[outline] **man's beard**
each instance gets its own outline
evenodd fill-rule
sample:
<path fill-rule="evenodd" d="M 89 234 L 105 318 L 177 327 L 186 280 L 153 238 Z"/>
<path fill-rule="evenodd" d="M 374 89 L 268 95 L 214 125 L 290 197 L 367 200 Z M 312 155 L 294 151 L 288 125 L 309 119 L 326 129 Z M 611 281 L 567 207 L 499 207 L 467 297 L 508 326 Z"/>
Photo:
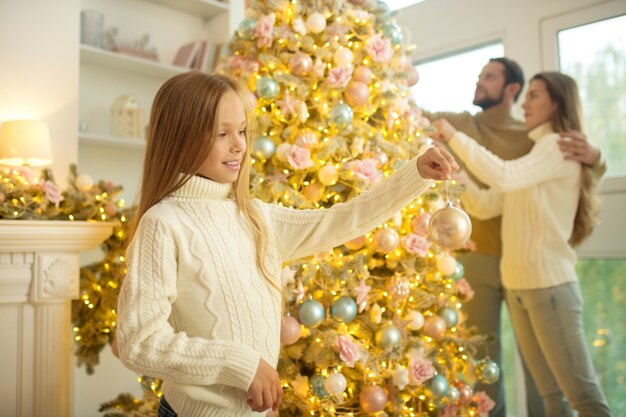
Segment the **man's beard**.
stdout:
<path fill-rule="evenodd" d="M 480 100 L 474 99 L 473 104 L 480 107 L 484 110 L 486 110 L 501 103 L 503 100 L 503 91 L 502 89 L 499 96 L 495 98 L 487 96 Z"/>

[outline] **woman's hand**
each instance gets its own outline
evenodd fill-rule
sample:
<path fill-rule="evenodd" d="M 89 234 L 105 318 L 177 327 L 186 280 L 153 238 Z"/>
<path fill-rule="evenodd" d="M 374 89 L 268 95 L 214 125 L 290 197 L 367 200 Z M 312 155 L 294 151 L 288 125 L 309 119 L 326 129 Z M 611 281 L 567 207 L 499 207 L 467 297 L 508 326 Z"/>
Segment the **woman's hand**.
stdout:
<path fill-rule="evenodd" d="M 253 411 L 258 412 L 262 412 L 270 409 L 277 410 L 282 400 L 282 389 L 280 379 L 276 370 L 264 360 L 261 358 L 256 373 L 251 383 L 247 393 L 248 397 L 247 402 Z"/>
<path fill-rule="evenodd" d="M 459 170 L 459 167 L 454 158 L 451 154 L 441 147 L 436 146 L 429 149 L 417 159 L 417 168 L 421 176 L 426 179 L 447 180 L 451 178 L 453 173 Z"/>
<path fill-rule="evenodd" d="M 600 159 L 600 150 L 592 145 L 583 133 L 577 131 L 569 130 L 561 133 L 558 142 L 560 149 L 563 153 L 566 160 L 572 160 L 580 162 L 587 165 L 592 166 Z"/>
<path fill-rule="evenodd" d="M 457 131 L 446 119 L 440 119 L 432 123 L 432 125 L 436 130 L 433 136 L 434 139 L 446 142 L 450 141 L 451 139 Z"/>

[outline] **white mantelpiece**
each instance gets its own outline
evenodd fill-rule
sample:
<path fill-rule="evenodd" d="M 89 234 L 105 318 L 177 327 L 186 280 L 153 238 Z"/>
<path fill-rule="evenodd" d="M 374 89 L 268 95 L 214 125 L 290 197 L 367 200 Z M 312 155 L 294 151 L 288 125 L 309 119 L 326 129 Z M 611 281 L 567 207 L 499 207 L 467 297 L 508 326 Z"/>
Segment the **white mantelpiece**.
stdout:
<path fill-rule="evenodd" d="M 71 381 L 73 362 L 72 348 L 73 344 L 71 325 L 71 300 L 79 297 L 79 251 L 94 248 L 112 234 L 112 225 L 108 223 L 75 221 L 26 221 L 0 220 L 0 336 L 4 339 L 0 364 L 2 375 L 0 386 L 1 415 L 20 417 L 70 417 L 72 404 Z"/>

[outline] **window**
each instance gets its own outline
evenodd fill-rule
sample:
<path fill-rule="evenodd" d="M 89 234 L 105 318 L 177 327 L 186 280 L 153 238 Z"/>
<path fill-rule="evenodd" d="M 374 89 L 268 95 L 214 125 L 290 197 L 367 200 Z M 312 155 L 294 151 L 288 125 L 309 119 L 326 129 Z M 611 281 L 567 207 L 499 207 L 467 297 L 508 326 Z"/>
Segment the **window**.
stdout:
<path fill-rule="evenodd" d="M 417 63 L 416 67 L 420 75 L 420 80 L 413 89 L 413 96 L 418 106 L 429 111 L 446 111 L 457 112 L 468 111 L 472 113 L 478 112 L 480 108 L 472 104 L 475 89 L 475 85 L 481 70 L 490 58 L 500 57 L 504 55 L 504 48 L 501 42 L 490 44 Z"/>
<path fill-rule="evenodd" d="M 606 158 L 608 166 L 608 175 L 626 175 L 626 101 L 626 15 L 608 19 L 559 31 L 558 36 L 559 66 L 561 70 L 576 79 L 580 90 L 587 133 L 602 150 Z"/>

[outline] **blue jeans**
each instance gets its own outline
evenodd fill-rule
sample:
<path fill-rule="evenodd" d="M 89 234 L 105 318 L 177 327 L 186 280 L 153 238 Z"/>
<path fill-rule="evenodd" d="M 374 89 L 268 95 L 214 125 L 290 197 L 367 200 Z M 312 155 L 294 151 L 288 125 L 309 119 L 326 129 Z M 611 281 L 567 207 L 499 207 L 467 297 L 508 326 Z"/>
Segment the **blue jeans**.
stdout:
<path fill-rule="evenodd" d="M 545 412 L 548 417 L 573 417 L 572 408 L 578 411 L 578 417 L 610 417 L 610 410 L 599 385 L 584 337 L 582 321 L 582 298 L 577 281 L 548 288 L 525 290 L 507 290 L 505 293 L 520 351 L 536 383 L 544 402 Z"/>
<path fill-rule="evenodd" d="M 159 405 L 157 417 L 178 417 L 178 414 L 173 410 L 169 404 L 165 399 L 165 397 L 161 397 L 161 399 Z"/>

